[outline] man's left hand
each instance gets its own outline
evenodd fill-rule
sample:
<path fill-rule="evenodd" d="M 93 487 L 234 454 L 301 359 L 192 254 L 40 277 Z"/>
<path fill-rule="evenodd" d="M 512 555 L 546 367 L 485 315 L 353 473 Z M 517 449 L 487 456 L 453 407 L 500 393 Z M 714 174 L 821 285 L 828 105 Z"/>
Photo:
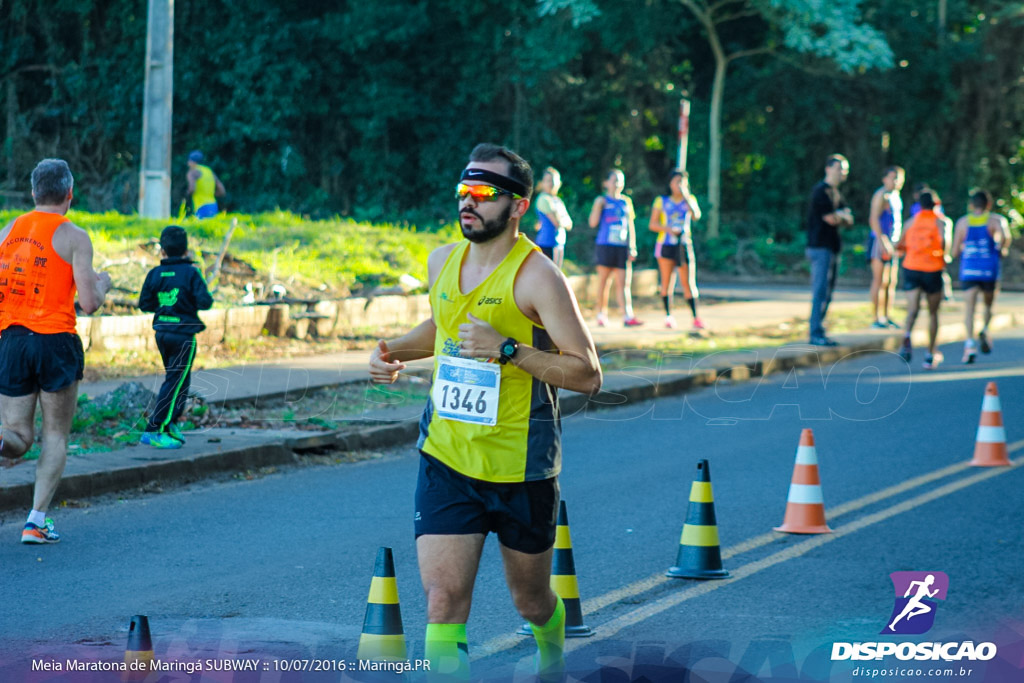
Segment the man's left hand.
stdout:
<path fill-rule="evenodd" d="M 460 355 L 470 358 L 498 358 L 500 354 L 500 347 L 506 338 L 497 331 L 487 322 L 468 313 L 469 322 L 459 325 L 459 337 L 461 344 Z"/>

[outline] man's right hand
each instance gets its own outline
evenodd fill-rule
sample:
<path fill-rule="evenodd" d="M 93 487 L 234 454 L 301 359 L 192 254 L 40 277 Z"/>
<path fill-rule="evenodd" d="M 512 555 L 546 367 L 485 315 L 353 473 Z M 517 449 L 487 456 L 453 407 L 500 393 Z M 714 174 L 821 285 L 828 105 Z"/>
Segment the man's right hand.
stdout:
<path fill-rule="evenodd" d="M 407 368 L 404 363 L 390 360 L 390 351 L 386 341 L 380 339 L 378 344 L 371 354 L 369 365 L 369 372 L 372 382 L 379 384 L 390 384 L 397 380 L 399 372 Z"/>
<path fill-rule="evenodd" d="M 110 274 L 105 271 L 97 273 L 98 288 L 101 294 L 104 295 L 109 292 L 112 287 L 112 282 Z"/>

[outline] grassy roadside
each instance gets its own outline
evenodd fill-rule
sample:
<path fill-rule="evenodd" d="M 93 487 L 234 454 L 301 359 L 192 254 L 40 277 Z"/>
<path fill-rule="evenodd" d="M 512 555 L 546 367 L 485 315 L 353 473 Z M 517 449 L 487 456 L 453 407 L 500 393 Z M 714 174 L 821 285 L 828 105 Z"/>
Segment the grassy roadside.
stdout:
<path fill-rule="evenodd" d="M 271 284 L 281 284 L 294 296 L 308 296 L 313 293 L 328 296 L 343 296 L 375 287 L 395 285 L 404 274 L 426 282 L 426 258 L 435 247 L 458 238 L 455 224 L 439 231 L 421 231 L 412 226 L 362 223 L 340 218 L 315 221 L 284 211 L 260 214 L 222 214 L 204 221 L 189 219 L 179 222 L 189 232 L 190 246 L 203 265 L 212 266 L 234 219 L 238 222 L 227 251 L 236 261 L 225 264 L 226 273 L 214 300 L 227 304 L 237 303 L 247 282 L 261 283 L 267 293 Z M 128 301 L 136 296 L 148 270 L 160 262 L 158 239 L 162 228 L 170 222 L 111 212 L 100 214 L 71 210 L 67 216 L 91 235 L 95 249 L 94 266 L 111 273 L 116 295 Z M 0 210 L 0 220 L 4 225 L 21 212 Z"/>
<path fill-rule="evenodd" d="M 602 367 L 606 370 L 618 370 L 639 360 L 657 360 L 665 355 L 681 355 L 696 358 L 725 351 L 745 351 L 807 341 L 807 329 L 805 321 L 794 320 L 778 324 L 746 329 L 739 333 L 678 337 L 642 349 L 634 348 L 606 349 L 602 354 Z M 873 320 L 869 306 L 866 304 L 830 310 L 828 318 L 830 336 L 868 328 Z"/>

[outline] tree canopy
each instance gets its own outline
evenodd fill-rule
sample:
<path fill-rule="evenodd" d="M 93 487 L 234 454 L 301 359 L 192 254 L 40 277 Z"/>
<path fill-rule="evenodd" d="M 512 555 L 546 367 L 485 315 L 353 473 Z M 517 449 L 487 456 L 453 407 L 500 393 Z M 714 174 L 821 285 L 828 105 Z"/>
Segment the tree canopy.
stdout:
<path fill-rule="evenodd" d="M 181 198 L 188 151 L 201 148 L 228 188 L 227 208 L 253 212 L 279 207 L 307 214 L 410 221 L 425 227 L 453 219 L 452 187 L 472 145 L 485 140 L 509 144 L 537 166 L 559 167 L 569 205 L 582 207 L 598 191 L 607 168 L 621 166 L 639 208 L 661 192 L 675 158 L 678 98 L 685 91 L 692 101 L 689 169 L 694 190 L 706 200 L 715 57 L 699 18 L 687 5 L 695 3 L 732 19 L 716 26 L 726 54 L 767 47 L 731 64 L 721 111 L 721 209 L 723 235 L 770 234 L 780 241 L 798 239 L 806 196 L 829 152 L 846 153 L 853 169 L 846 193 L 862 217 L 885 164 L 906 166 L 909 184 L 926 180 L 961 208 L 967 188 L 983 184 L 1006 202 L 1023 186 L 1020 160 L 1024 127 L 1024 9 L 1009 0 L 828 0 L 646 0 L 508 0 L 500 5 L 431 0 L 279 2 L 228 0 L 175 5 L 174 196 Z M 0 0 L 0 193 L 0 200 L 24 205 L 31 168 L 43 156 L 61 156 L 71 163 L 83 208 L 136 210 L 147 7 L 141 0 Z"/>

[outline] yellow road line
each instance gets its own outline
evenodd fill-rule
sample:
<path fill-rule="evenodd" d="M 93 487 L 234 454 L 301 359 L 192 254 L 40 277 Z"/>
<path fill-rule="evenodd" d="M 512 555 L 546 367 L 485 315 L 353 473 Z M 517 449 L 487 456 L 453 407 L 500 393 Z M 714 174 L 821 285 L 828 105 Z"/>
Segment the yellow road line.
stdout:
<path fill-rule="evenodd" d="M 615 635 L 623 629 L 636 624 L 691 599 L 701 596 L 724 587 L 781 563 L 801 556 L 812 550 L 878 523 L 965 488 L 1008 472 L 1024 463 L 1024 457 L 1012 461 L 1012 467 L 988 468 L 983 472 L 955 481 L 854 521 L 838 528 L 831 534 L 824 534 L 813 537 L 754 562 L 749 563 L 731 571 L 731 578 L 705 582 L 683 591 L 672 594 L 600 625 L 597 635 L 586 642 L 579 640 L 567 641 L 566 651 L 572 651 L 595 641 L 606 639 Z"/>
<path fill-rule="evenodd" d="M 970 467 L 969 461 L 963 461 L 913 478 L 829 509 L 826 516 L 831 523 L 839 517 L 937 480 L 960 472 Z M 583 614 L 591 614 L 619 601 L 639 595 L 674 579 L 665 578 L 663 571 L 580 603 Z M 524 640 L 519 636 L 509 635 L 494 638 L 472 649 L 472 659 L 477 660 L 515 647 Z M 723 549 L 722 558 L 727 559 L 763 546 L 782 537 L 778 532 L 769 532 L 751 538 Z M 730 570 L 732 578 L 699 585 L 678 594 L 696 597 L 734 581 L 741 570 Z M 1008 445 L 1008 452 L 1013 453 L 1024 448 L 1024 439 Z M 837 537 L 838 529 L 832 534 L 824 537 L 831 538 Z M 994 473 L 1002 472 L 1005 468 L 997 468 Z M 602 624 L 601 633 L 605 631 L 606 626 Z M 711 587 L 701 592 L 703 586 Z"/>
<path fill-rule="evenodd" d="M 827 510 L 826 517 L 830 522 L 841 516 L 858 510 L 896 495 L 959 472 L 970 467 L 969 461 L 963 461 L 913 478 Z M 584 613 L 592 613 L 621 600 L 632 597 L 671 580 L 664 576 L 663 571 L 591 599 L 583 601 L 581 606 Z M 776 532 L 767 532 L 723 549 L 721 554 L 724 560 L 763 546 L 782 537 Z M 1007 447 L 1010 454 L 1024 447 L 1024 439 Z"/>

